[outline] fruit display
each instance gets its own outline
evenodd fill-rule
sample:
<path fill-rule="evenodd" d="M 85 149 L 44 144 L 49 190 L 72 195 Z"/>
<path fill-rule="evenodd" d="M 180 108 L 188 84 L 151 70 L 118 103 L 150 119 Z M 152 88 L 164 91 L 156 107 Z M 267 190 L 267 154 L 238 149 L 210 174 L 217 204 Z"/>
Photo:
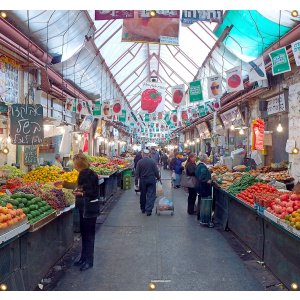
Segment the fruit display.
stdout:
<path fill-rule="evenodd" d="M 0 230 L 3 230 L 9 228 L 23 220 L 26 219 L 26 215 L 24 213 L 22 209 L 14 209 L 12 205 L 13 204 L 8 203 L 4 206 L 0 206 Z"/>
<path fill-rule="evenodd" d="M 116 169 L 105 167 L 97 167 L 92 165 L 90 168 L 96 173 L 100 175 L 111 175 L 115 170 Z"/>
<path fill-rule="evenodd" d="M 229 171 L 228 167 L 225 165 L 217 165 L 219 166 L 214 166 L 210 168 L 209 169 L 211 173 L 220 174 L 221 174 L 225 173 Z"/>
<path fill-rule="evenodd" d="M 244 174 L 240 179 L 232 184 L 227 190 L 230 193 L 234 195 L 236 195 L 242 191 L 246 189 L 252 185 L 257 182 L 256 178 L 248 174 Z"/>
<path fill-rule="evenodd" d="M 78 179 L 79 172 L 76 170 L 74 170 L 70 172 L 66 172 L 61 175 L 61 180 L 66 182 L 69 183 L 76 183 Z"/>
<path fill-rule="evenodd" d="M 242 172 L 246 170 L 248 168 L 244 165 L 238 165 L 234 167 L 233 170 L 235 171 Z"/>
<path fill-rule="evenodd" d="M 36 168 L 28 173 L 23 177 L 23 180 L 27 182 L 36 182 L 41 183 L 54 182 L 58 180 L 60 180 L 62 171 L 61 169 L 55 166 L 41 166 Z"/>
<path fill-rule="evenodd" d="M 242 191 L 236 195 L 236 197 L 253 207 L 256 200 L 257 200 L 256 197 L 259 197 L 264 195 L 268 195 L 270 194 L 275 196 L 276 198 L 275 193 L 279 192 L 277 190 L 277 189 L 272 186 L 265 184 L 261 183 L 257 183 L 253 185 Z"/>
<path fill-rule="evenodd" d="M 285 217 L 285 223 L 292 227 L 296 228 L 295 229 L 300 231 L 300 209 L 297 209 L 297 210 L 291 213 L 292 214 L 287 214 Z"/>
<path fill-rule="evenodd" d="M 68 206 L 71 205 L 73 205 L 75 202 L 75 196 L 72 192 L 71 190 L 63 188 L 62 190 L 64 194 L 65 198 L 65 200 Z"/>
<path fill-rule="evenodd" d="M 6 185 L 2 186 L 1 189 L 2 192 L 5 192 L 7 189 L 11 191 L 9 192 L 13 192 L 16 189 L 23 186 L 24 185 L 24 181 L 20 178 L 13 178 L 11 179 L 10 179 L 6 181 Z"/>
<path fill-rule="evenodd" d="M 294 178 L 289 175 L 288 172 L 289 171 L 282 171 L 278 172 L 270 172 L 265 174 L 259 177 L 265 181 L 270 181 L 274 180 L 282 182 L 289 182 L 294 180 Z"/>
<path fill-rule="evenodd" d="M 94 163 L 99 163 L 104 164 L 109 162 L 109 158 L 101 156 L 92 156 L 86 155 L 87 158 L 89 162 Z"/>
<path fill-rule="evenodd" d="M 32 224 L 40 220 L 50 214 L 54 211 L 47 203 L 40 198 L 35 196 L 34 194 L 26 194 L 22 192 L 19 192 L 15 193 L 9 197 L 2 198 L 1 207 L 3 203 L 6 203 L 6 206 L 11 205 L 13 208 L 18 209 L 22 209 L 22 211 L 27 217 L 30 223 Z"/>
<path fill-rule="evenodd" d="M 25 173 L 23 170 L 16 168 L 18 167 L 6 165 L 1 167 L 0 168 L 0 177 L 6 178 L 9 179 L 17 177 L 22 177 L 26 174 Z"/>

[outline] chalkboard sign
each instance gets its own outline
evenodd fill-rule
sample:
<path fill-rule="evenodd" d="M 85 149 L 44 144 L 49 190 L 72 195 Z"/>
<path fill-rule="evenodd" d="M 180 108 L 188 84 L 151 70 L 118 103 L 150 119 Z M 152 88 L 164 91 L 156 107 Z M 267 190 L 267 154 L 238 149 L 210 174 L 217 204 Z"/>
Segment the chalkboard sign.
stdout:
<path fill-rule="evenodd" d="M 37 145 L 42 143 L 44 135 L 43 128 L 43 108 L 41 104 L 36 105 L 26 104 L 14 104 L 11 106 L 10 119 L 11 124 L 10 129 L 10 135 L 12 144 L 23 145 Z"/>
<path fill-rule="evenodd" d="M 27 165 L 37 164 L 37 147 L 35 146 L 25 146 L 24 149 L 24 164 Z"/>

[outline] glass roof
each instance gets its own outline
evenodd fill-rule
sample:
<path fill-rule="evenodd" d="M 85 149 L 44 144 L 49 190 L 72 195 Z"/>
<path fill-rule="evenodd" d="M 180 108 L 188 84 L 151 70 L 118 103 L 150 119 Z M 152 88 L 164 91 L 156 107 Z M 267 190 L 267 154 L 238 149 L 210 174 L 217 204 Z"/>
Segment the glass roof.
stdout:
<path fill-rule="evenodd" d="M 216 23 L 198 22 L 186 27 L 181 25 L 179 35 L 179 46 L 125 42 L 121 42 L 123 20 L 95 21 L 94 17 L 95 11 L 53 11 L 11 11 L 11 20 L 20 30 L 53 56 L 62 55 L 62 62 L 51 66 L 76 86 L 91 99 L 109 100 L 122 95 L 113 82 L 114 78 L 131 110 L 140 111 L 140 95 L 142 83 L 156 77 L 158 81 L 166 83 L 167 91 L 165 110 L 170 111 L 174 108 L 171 102 L 171 86 L 184 83 L 187 91 L 189 82 L 200 77 L 202 81 L 204 96 L 207 100 L 206 89 L 206 77 L 219 73 L 225 78 L 225 71 L 238 65 L 242 66 L 244 75 L 246 75 L 246 62 L 259 56 L 265 49 L 278 40 L 279 30 L 281 37 L 300 21 L 299 17 L 295 19 L 291 18 L 290 11 L 253 11 L 239 10 L 226 12 L 223 23 L 218 27 Z M 203 63 L 226 27 L 232 25 L 233 27 L 224 42 L 215 47 L 205 65 Z"/>

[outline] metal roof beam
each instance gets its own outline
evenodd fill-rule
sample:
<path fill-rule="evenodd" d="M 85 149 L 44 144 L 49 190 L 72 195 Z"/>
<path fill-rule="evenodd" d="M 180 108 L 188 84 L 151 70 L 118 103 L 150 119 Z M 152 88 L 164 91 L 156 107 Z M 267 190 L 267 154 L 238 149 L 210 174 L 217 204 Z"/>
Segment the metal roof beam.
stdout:
<path fill-rule="evenodd" d="M 129 52 L 133 57 L 133 53 L 132 55 L 131 50 L 135 48 L 137 44 L 138 43 L 135 43 L 130 47 L 122 54 L 111 64 L 112 65 L 108 67 L 111 69 L 112 69 L 126 56 Z"/>
<path fill-rule="evenodd" d="M 176 50 L 177 49 L 191 64 L 193 64 L 197 70 L 199 67 L 186 53 L 177 46 L 174 46 Z M 176 55 L 178 54 L 177 52 Z"/>
<path fill-rule="evenodd" d="M 96 39 L 103 34 L 103 31 L 104 32 L 117 20 L 110 20 L 106 21 L 104 25 L 97 30 L 95 31 L 94 35 L 93 39 L 94 37 L 94 41 Z M 109 23 L 110 23 L 105 29 L 104 27 Z M 104 28 L 102 32 L 101 30 L 103 28 Z"/>
<path fill-rule="evenodd" d="M 125 95 L 127 96 L 128 95 L 136 88 L 144 81 L 148 78 L 148 73 L 147 76 L 141 80 L 138 84 L 137 83 L 131 91 L 130 89 L 130 92 Z M 125 90 L 124 91 L 125 93 Z"/>
<path fill-rule="evenodd" d="M 195 22 L 205 31 L 206 31 L 206 34 L 207 32 L 210 36 L 211 37 L 212 37 L 216 42 L 217 38 L 214 34 L 213 32 L 204 22 L 200 21 L 199 22 Z"/>
<path fill-rule="evenodd" d="M 119 27 L 118 27 L 116 31 L 115 31 L 101 44 L 98 48 L 99 51 L 110 39 L 114 37 L 116 33 L 122 29 L 122 26 L 121 26 Z"/>
<path fill-rule="evenodd" d="M 204 41 L 203 40 L 200 36 L 199 38 L 199 35 L 194 32 L 190 27 L 187 27 L 187 29 L 191 31 L 205 46 L 210 50 L 211 50 L 211 47 Z"/>

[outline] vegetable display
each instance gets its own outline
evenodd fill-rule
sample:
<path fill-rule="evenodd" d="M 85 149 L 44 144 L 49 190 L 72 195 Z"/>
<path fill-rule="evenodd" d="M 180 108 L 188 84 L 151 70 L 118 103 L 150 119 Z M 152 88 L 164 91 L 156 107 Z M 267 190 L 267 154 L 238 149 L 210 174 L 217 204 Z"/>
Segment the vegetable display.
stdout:
<path fill-rule="evenodd" d="M 246 189 L 252 185 L 257 182 L 256 178 L 248 174 L 246 174 L 242 176 L 241 179 L 235 182 L 229 187 L 227 191 L 232 194 L 235 195 Z"/>

